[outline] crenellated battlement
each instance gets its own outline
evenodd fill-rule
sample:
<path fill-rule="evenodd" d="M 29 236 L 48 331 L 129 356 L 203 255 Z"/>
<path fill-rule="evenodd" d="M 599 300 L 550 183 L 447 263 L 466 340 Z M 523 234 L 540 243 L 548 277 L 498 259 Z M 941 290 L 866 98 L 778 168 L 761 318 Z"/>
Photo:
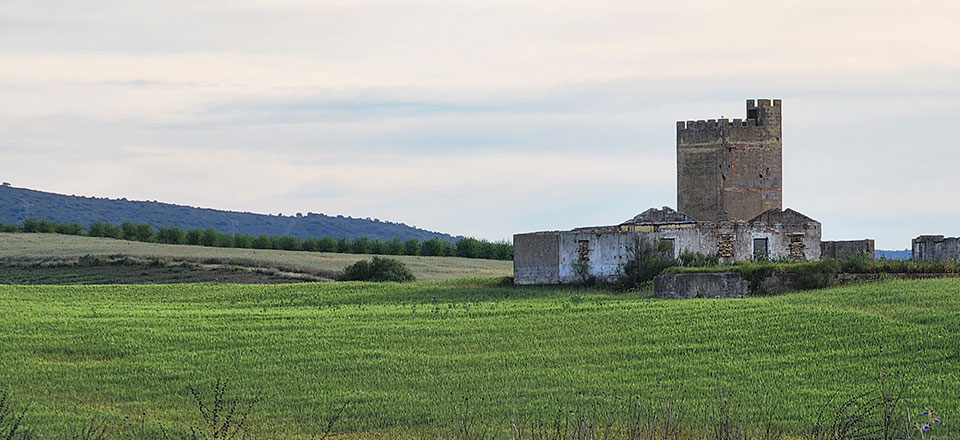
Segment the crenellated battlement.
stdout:
<path fill-rule="evenodd" d="M 684 130 L 691 129 L 695 130 L 714 129 L 718 129 L 722 127 L 732 128 L 737 127 L 753 127 L 757 126 L 757 119 L 742 119 L 738 118 L 731 120 L 724 118 L 720 119 L 699 120 L 683 121 L 677 121 L 677 130 Z"/>
<path fill-rule="evenodd" d="M 781 99 L 747 99 L 746 104 L 746 118 L 742 119 L 738 118 L 731 120 L 726 118 L 699 120 L 677 121 L 678 135 L 685 135 L 687 131 L 703 135 L 705 131 L 721 132 L 731 130 L 737 130 L 746 128 L 770 126 L 779 127 L 781 118 Z"/>

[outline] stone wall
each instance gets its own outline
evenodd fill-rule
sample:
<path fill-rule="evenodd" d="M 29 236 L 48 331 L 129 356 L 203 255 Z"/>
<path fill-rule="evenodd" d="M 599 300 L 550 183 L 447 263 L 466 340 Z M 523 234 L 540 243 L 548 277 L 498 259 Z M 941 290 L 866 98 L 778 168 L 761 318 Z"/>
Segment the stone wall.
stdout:
<path fill-rule="evenodd" d="M 912 259 L 920 261 L 960 261 L 960 238 L 955 237 L 949 238 L 939 235 L 923 235 L 912 240 Z"/>
<path fill-rule="evenodd" d="M 654 296 L 661 298 L 694 298 L 698 297 L 709 298 L 734 297 L 745 297 L 748 293 L 748 283 L 739 275 L 735 273 L 681 273 L 679 274 L 666 274 L 657 276 L 654 280 Z"/>
<path fill-rule="evenodd" d="M 747 119 L 726 119 L 677 122 L 678 211 L 699 220 L 712 222 L 748 220 L 768 210 L 782 208 L 782 153 L 781 100 L 747 100 Z"/>
<path fill-rule="evenodd" d="M 840 241 L 821 241 L 821 258 L 825 258 L 844 259 L 861 254 L 865 255 L 871 259 L 875 259 L 875 241 L 871 239 L 866 239 L 862 240 Z"/>
<path fill-rule="evenodd" d="M 514 235 L 514 279 L 516 284 L 559 284 L 559 232 L 537 232 L 539 233 L 519 234 Z"/>

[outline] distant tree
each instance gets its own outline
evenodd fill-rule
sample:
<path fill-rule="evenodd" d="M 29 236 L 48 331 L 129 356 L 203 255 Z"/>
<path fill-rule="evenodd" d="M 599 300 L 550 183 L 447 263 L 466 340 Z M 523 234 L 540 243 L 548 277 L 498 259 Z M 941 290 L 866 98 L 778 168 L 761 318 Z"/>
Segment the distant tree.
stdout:
<path fill-rule="evenodd" d="M 368 253 L 380 255 L 384 253 L 383 248 L 383 242 L 379 239 L 374 239 L 371 243 L 370 252 Z"/>
<path fill-rule="evenodd" d="M 447 251 L 446 246 L 450 246 L 450 244 L 441 240 L 435 237 L 425 241 L 421 245 L 420 254 L 426 256 L 445 256 Z"/>
<path fill-rule="evenodd" d="M 190 228 L 186 233 L 187 243 L 191 245 L 201 245 L 204 232 L 202 229 L 196 228 Z"/>
<path fill-rule="evenodd" d="M 187 244 L 186 235 L 186 231 L 179 227 L 175 226 L 158 227 L 157 240 L 159 243 L 172 244 Z"/>
<path fill-rule="evenodd" d="M 298 251 L 302 249 L 302 242 L 300 238 L 295 236 L 290 236 L 286 236 L 278 237 L 275 243 L 275 248 L 278 249 L 294 251 Z"/>
<path fill-rule="evenodd" d="M 137 223 L 134 227 L 134 240 L 142 242 L 156 242 L 156 234 L 154 229 L 151 224 L 145 223 Z"/>
<path fill-rule="evenodd" d="M 513 260 L 513 246 L 510 242 L 504 241 L 499 241 L 494 243 L 494 259 L 501 260 Z"/>
<path fill-rule="evenodd" d="M 122 232 L 119 227 L 113 224 L 101 221 L 91 223 L 88 227 L 88 235 L 92 237 L 101 237 L 118 239 L 122 239 Z"/>
<path fill-rule="evenodd" d="M 136 240 L 137 228 L 136 224 L 130 221 L 125 221 L 121 223 L 121 227 L 122 239 L 132 241 Z"/>
<path fill-rule="evenodd" d="M 329 236 L 324 236 L 319 239 L 319 246 L 318 250 L 321 252 L 336 252 L 338 247 L 337 242 L 335 239 Z"/>
<path fill-rule="evenodd" d="M 273 241 L 270 236 L 265 234 L 260 234 L 257 238 L 253 240 L 252 247 L 256 249 L 273 249 Z"/>
<path fill-rule="evenodd" d="M 255 238 L 251 235 L 238 232 L 233 235 L 233 246 L 237 248 L 253 248 L 253 243 Z"/>
<path fill-rule="evenodd" d="M 302 247 L 302 251 L 315 252 L 319 251 L 320 245 L 318 238 L 311 237 L 303 241 Z"/>
<path fill-rule="evenodd" d="M 408 239 L 404 244 L 405 247 L 404 254 L 414 256 L 420 254 L 420 244 L 419 240 L 414 238 L 415 239 Z"/>
<path fill-rule="evenodd" d="M 460 257 L 471 258 L 478 258 L 480 250 L 480 242 L 473 238 L 465 237 L 459 239 L 456 243 L 455 247 L 456 249 L 456 255 Z"/>
<path fill-rule="evenodd" d="M 349 253 L 351 249 L 351 243 L 349 239 L 345 238 L 340 238 L 337 243 L 337 253 Z"/>
<path fill-rule="evenodd" d="M 55 232 L 59 234 L 70 235 L 83 235 L 84 230 L 81 224 L 76 222 L 64 223 L 58 223 L 54 222 L 54 226 Z"/>
<path fill-rule="evenodd" d="M 390 255 L 403 255 L 405 250 L 404 242 L 398 238 L 392 238 L 384 242 L 383 249 L 383 253 Z"/>
<path fill-rule="evenodd" d="M 234 238 L 232 234 L 217 232 L 217 240 L 216 247 L 229 248 L 234 247 Z"/>
<path fill-rule="evenodd" d="M 214 247 L 218 245 L 219 240 L 219 233 L 215 229 L 211 228 L 204 229 L 200 239 L 200 244 L 203 246 Z"/>
<path fill-rule="evenodd" d="M 0 232 L 13 233 L 18 232 L 22 232 L 22 228 L 16 225 L 5 225 L 1 223 L 0 224 Z"/>
<path fill-rule="evenodd" d="M 368 237 L 364 236 L 362 237 L 357 237 L 351 242 L 350 251 L 355 254 L 369 254 L 372 249 L 372 241 Z"/>
<path fill-rule="evenodd" d="M 24 232 L 33 233 L 55 233 L 55 224 L 51 221 L 32 218 L 28 218 L 23 220 L 23 228 Z"/>

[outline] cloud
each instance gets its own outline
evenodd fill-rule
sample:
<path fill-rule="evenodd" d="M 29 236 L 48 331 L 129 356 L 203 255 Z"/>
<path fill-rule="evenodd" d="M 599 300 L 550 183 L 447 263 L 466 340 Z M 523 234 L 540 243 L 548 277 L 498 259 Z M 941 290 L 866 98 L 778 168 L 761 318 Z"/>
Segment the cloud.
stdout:
<path fill-rule="evenodd" d="M 147 199 L 270 213 L 312 211 L 401 221 L 457 234 L 504 238 L 514 232 L 619 222 L 651 206 L 675 205 L 675 120 L 744 116 L 743 99 L 772 96 L 784 99 L 785 203 L 822 221 L 827 238 L 877 237 L 879 247 L 905 247 L 912 236 L 932 232 L 959 234 L 947 219 L 960 215 L 952 177 L 959 158 L 950 128 L 960 115 L 960 30 L 951 23 L 960 6 L 943 0 L 913 6 L 891 1 L 754 3 L 740 2 L 575 2 L 416 0 L 268 1 L 264 0 L 131 2 L 39 0 L 0 4 L 0 66 L 0 124 L 0 177 L 17 185 L 69 193 Z"/>

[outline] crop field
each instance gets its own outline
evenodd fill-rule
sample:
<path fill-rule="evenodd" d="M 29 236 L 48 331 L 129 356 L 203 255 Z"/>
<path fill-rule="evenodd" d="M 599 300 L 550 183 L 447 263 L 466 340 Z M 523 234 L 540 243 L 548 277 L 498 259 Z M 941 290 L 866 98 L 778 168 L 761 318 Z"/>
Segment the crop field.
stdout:
<path fill-rule="evenodd" d="M 197 423 L 197 408 L 188 388 L 208 389 L 216 379 L 230 379 L 232 396 L 261 397 L 250 416 L 256 438 L 308 438 L 320 432 L 339 407 L 347 406 L 335 429 L 349 438 L 414 438 L 455 433 L 464 424 L 502 423 L 511 413 L 529 420 L 548 419 L 563 407 L 621 403 L 634 397 L 644 404 L 680 400 L 689 432 L 705 432 L 710 403 L 722 392 L 736 405 L 747 424 L 767 416 L 789 432 L 799 433 L 815 420 L 823 404 L 876 388 L 879 365 L 888 384 L 903 384 L 914 407 L 935 408 L 954 437 L 960 420 L 960 284 L 959 280 L 889 281 L 777 296 L 736 299 L 655 300 L 600 289 L 501 286 L 495 278 L 405 283 L 315 283 L 278 285 L 205 284 L 105 286 L 0 286 L 0 386 L 27 414 L 23 422 L 50 438 L 94 419 L 118 428 L 143 421 L 148 428 L 180 433 Z"/>
<path fill-rule="evenodd" d="M 0 258 L 53 258 L 76 257 L 87 255 L 110 255 L 121 254 L 136 257 L 152 257 L 201 261 L 207 259 L 218 259 L 272 266 L 281 266 L 331 276 L 356 261 L 373 258 L 369 255 L 273 250 L 223 248 L 183 245 L 154 244 L 113 239 L 51 234 L 15 233 L 0 233 Z M 389 256 L 405 263 L 419 280 L 432 280 L 476 276 L 508 276 L 512 274 L 512 261 L 503 261 L 447 257 Z"/>

